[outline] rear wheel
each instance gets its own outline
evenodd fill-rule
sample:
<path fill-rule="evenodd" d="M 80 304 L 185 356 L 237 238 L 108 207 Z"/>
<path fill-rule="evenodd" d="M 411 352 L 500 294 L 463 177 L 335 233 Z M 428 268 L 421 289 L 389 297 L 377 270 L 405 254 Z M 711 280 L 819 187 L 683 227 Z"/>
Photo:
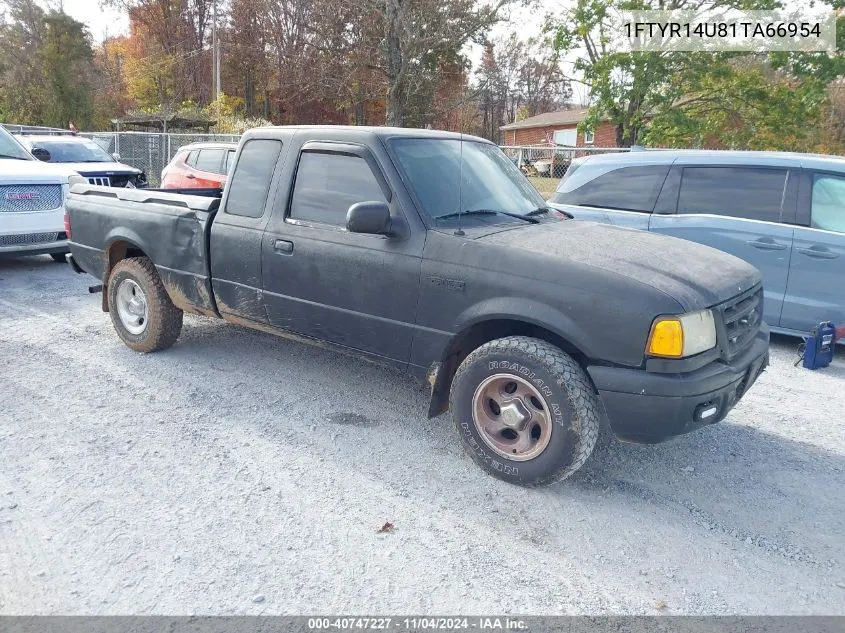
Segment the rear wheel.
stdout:
<path fill-rule="evenodd" d="M 172 303 L 152 262 L 146 257 L 123 259 L 114 268 L 108 282 L 109 313 L 116 331 L 125 344 L 133 350 L 141 352 L 151 352 L 165 349 L 173 345 L 181 332 L 183 312 Z"/>
<path fill-rule="evenodd" d="M 585 372 L 573 358 L 558 348 L 542 340 L 520 336 L 493 340 L 476 349 L 463 361 L 453 380 L 450 397 L 453 420 L 464 445 L 476 463 L 495 476 L 515 484 L 536 485 L 564 479 L 576 471 L 587 461 L 597 441 L 601 419 L 600 403 Z"/>

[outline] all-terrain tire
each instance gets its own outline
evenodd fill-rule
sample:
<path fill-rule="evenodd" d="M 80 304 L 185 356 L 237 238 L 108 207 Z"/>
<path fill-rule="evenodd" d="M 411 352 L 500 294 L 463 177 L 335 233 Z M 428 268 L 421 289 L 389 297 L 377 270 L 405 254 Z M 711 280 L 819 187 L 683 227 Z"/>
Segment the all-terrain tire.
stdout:
<path fill-rule="evenodd" d="M 529 486 L 545 484 L 565 479 L 579 469 L 589 458 L 598 440 L 603 414 L 602 406 L 584 369 L 570 356 L 557 347 L 542 340 L 524 336 L 511 336 L 486 343 L 475 350 L 462 362 L 453 379 L 450 392 L 451 415 L 465 448 L 476 463 L 496 477 L 515 484 Z M 547 444 L 540 454 L 525 461 L 515 461 L 496 452 L 484 438 L 474 418 L 474 400 L 476 392 L 487 380 L 509 373 L 532 387 L 542 396 L 544 408 L 549 414 L 551 432 Z"/>
<path fill-rule="evenodd" d="M 109 311 L 113 325 L 119 336 L 127 346 L 136 351 L 146 353 L 165 349 L 173 345 L 179 337 L 183 321 L 183 312 L 172 303 L 152 262 L 147 257 L 136 257 L 121 260 L 113 269 L 109 278 L 107 288 L 109 304 Z M 145 321 L 143 331 L 136 333 L 130 332 L 121 320 L 118 308 L 118 292 L 123 282 L 128 279 L 138 285 L 143 293 L 147 308 L 147 317 Z"/>

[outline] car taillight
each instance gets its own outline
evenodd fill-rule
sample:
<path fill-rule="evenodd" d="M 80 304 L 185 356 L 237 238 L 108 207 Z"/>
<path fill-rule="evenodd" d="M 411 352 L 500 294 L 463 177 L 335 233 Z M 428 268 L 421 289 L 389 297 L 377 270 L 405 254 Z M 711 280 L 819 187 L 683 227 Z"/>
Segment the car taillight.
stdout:
<path fill-rule="evenodd" d="M 64 228 L 67 238 L 67 239 L 71 239 L 71 224 L 69 215 L 66 211 L 64 214 Z"/>

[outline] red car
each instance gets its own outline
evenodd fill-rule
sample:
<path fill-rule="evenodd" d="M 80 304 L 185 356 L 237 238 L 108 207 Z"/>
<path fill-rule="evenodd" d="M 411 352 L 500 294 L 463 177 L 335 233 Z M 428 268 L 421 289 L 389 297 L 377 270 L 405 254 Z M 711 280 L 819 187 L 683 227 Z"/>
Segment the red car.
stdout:
<path fill-rule="evenodd" d="M 198 188 L 222 188 L 226 181 L 229 170 L 232 165 L 237 145 L 236 143 L 225 143 L 204 142 L 190 144 L 180 148 L 174 157 L 161 174 L 161 188 L 171 189 Z"/>

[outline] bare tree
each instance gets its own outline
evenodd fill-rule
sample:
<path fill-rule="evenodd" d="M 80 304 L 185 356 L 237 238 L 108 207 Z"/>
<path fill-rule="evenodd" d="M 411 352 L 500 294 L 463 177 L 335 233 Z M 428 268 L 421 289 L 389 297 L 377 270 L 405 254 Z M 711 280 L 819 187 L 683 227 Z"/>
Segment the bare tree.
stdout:
<path fill-rule="evenodd" d="M 508 36 L 486 44 L 477 78 L 479 94 L 479 106 L 482 116 L 482 135 L 492 140 L 499 140 L 499 129 L 503 124 L 514 121 L 521 114 L 529 116 L 558 109 L 564 106 L 572 95 L 571 82 L 563 73 L 556 55 L 550 45 L 543 40 L 532 38 L 522 41 L 515 32 Z"/>
<path fill-rule="evenodd" d="M 162 98 L 171 91 L 169 98 L 176 102 L 187 99 L 204 104 L 212 99 L 210 80 L 212 54 L 207 45 L 210 39 L 212 8 L 213 0 L 101 0 L 103 5 L 122 9 L 129 14 L 130 20 L 143 35 L 136 44 L 142 57 L 164 59 L 169 60 L 166 71 L 169 76 L 163 80 L 167 85 L 167 89 L 162 85 Z"/>
<path fill-rule="evenodd" d="M 414 91 L 441 59 L 456 57 L 466 43 L 481 36 L 499 20 L 501 10 L 508 4 L 508 0 L 497 0 L 484 4 L 470 0 L 385 0 L 384 11 L 384 66 L 387 79 L 387 108 L 386 121 L 388 125 L 402 126 L 405 122 L 405 109 Z"/>

